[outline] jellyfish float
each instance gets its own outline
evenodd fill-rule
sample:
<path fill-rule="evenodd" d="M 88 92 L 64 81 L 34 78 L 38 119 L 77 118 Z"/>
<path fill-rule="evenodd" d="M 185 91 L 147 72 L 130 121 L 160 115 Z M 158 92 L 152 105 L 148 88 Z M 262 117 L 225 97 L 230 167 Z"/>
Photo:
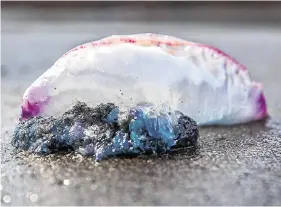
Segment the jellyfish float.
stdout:
<path fill-rule="evenodd" d="M 40 134 L 36 139 L 30 137 L 30 130 L 22 130 L 27 125 L 33 127 L 35 135 L 38 130 L 39 122 L 48 125 L 58 146 L 78 149 L 81 153 L 94 155 L 99 159 L 112 155 L 126 153 L 137 153 L 151 151 L 166 151 L 178 145 L 195 144 L 199 135 L 197 126 L 212 125 L 228 125 L 244 123 L 265 118 L 267 114 L 266 102 L 261 84 L 252 80 L 246 67 L 220 50 L 210 46 L 165 35 L 150 34 L 143 34 L 112 36 L 103 39 L 78 46 L 66 53 L 28 87 L 23 96 L 21 108 L 21 120 L 14 133 L 13 144 L 18 147 L 40 152 L 49 152 L 54 143 Z M 77 145 L 78 133 L 83 134 L 81 143 Z M 55 121 L 59 126 L 50 125 Z M 59 133 L 55 128 L 61 128 Z M 108 143 L 103 145 L 105 139 Z M 85 116 L 89 119 L 84 120 Z"/>

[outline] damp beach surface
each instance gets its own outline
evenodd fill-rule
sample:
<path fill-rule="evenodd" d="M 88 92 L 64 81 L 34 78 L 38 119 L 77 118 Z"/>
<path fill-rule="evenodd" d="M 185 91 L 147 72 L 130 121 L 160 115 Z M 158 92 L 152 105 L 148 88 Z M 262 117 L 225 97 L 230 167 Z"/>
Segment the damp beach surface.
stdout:
<path fill-rule="evenodd" d="M 1 79 L 2 83 L 1 94 L 2 98 L 1 107 L 1 205 L 191 205 L 281 205 L 281 126 L 281 97 L 278 91 L 281 87 L 280 78 L 281 27 L 276 24 L 250 24 L 224 24 L 208 22 L 152 22 L 133 22 L 95 21 L 91 19 L 92 11 L 82 10 L 75 10 L 74 14 L 81 14 L 83 21 L 61 20 L 53 21 L 60 18 L 59 13 L 54 10 L 52 14 L 45 10 L 46 21 L 41 18 L 27 9 L 23 10 L 7 9 L 2 11 L 2 46 Z M 26 88 L 34 80 L 59 57 L 66 51 L 81 43 L 114 34 L 146 32 L 166 33 L 167 34 L 213 45 L 225 51 L 247 66 L 255 80 L 263 83 L 271 120 L 228 127 L 209 127 L 199 128 L 198 150 L 178 149 L 169 154 L 108 159 L 96 164 L 94 157 L 86 157 L 74 152 L 48 155 L 44 157 L 23 152 L 15 154 L 11 145 L 12 134 L 20 116 L 20 105 L 22 94 Z M 70 11 L 65 11 L 65 15 L 71 16 Z M 21 18 L 20 22 L 15 17 Z"/>

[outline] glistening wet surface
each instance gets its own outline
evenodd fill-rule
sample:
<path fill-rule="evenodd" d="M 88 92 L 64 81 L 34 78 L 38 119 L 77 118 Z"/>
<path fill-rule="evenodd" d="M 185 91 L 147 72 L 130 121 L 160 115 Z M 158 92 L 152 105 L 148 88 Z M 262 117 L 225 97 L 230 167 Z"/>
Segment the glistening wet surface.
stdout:
<path fill-rule="evenodd" d="M 1 175 L 1 199 L 2 205 L 281 205 L 281 130 L 280 123 L 281 115 L 280 78 L 281 28 L 277 26 L 260 26 L 238 24 L 234 25 L 196 22 L 144 22 L 82 21 L 78 22 L 64 21 L 44 21 L 35 16 L 27 21 L 15 21 L 11 16 L 19 15 L 23 19 L 30 11 L 4 11 L 2 15 L 2 61 L 1 66 L 2 94 Z M 97 164 L 93 158 L 86 158 L 74 153 L 62 155 L 50 155 L 46 157 L 31 155 L 26 153 L 14 154 L 13 148 L 10 144 L 12 134 L 20 112 L 20 104 L 23 90 L 65 52 L 78 44 L 115 34 L 141 33 L 139 32 L 153 32 L 171 35 L 190 40 L 211 44 L 225 51 L 236 58 L 248 67 L 253 79 L 263 83 L 271 120 L 264 122 L 256 122 L 244 125 L 227 127 L 211 127 L 201 128 L 199 142 L 200 147 L 197 151 L 188 150 L 160 156 L 143 156 L 135 158 L 113 158 Z"/>

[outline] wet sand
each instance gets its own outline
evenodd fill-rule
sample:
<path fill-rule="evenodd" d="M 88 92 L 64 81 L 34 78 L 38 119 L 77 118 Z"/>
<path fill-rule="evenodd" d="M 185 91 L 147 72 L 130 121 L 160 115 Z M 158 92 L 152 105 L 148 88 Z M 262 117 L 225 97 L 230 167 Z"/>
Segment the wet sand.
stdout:
<path fill-rule="evenodd" d="M 280 20 L 264 23 L 258 22 L 225 22 L 216 20 L 208 21 L 208 17 L 199 21 L 138 21 L 136 15 L 147 16 L 141 12 L 136 14 L 123 10 L 102 10 L 95 13 L 90 9 L 74 9 L 70 11 L 29 9 L 19 10 L 10 8 L 2 11 L 1 95 L 1 104 L 1 199 L 2 205 L 143 205 L 281 205 L 281 121 L 281 98 L 280 94 L 281 60 L 281 24 L 274 24 Z M 209 127 L 200 129 L 199 148 L 196 152 L 187 150 L 168 155 L 147 157 L 112 159 L 96 164 L 93 159 L 74 154 L 62 155 L 53 155 L 43 158 L 22 153 L 15 155 L 10 144 L 11 136 L 20 112 L 19 107 L 22 94 L 29 85 L 58 58 L 69 49 L 79 44 L 114 34 L 140 33 L 141 32 L 152 32 L 166 34 L 213 45 L 227 52 L 247 66 L 253 78 L 263 83 L 271 117 L 269 121 L 229 127 Z M 120 13 L 128 17 L 135 15 L 136 21 L 109 18 Z M 107 17 L 102 22 L 98 20 Z M 279 16 L 273 12 L 273 16 Z M 75 21 L 75 15 L 79 21 Z"/>

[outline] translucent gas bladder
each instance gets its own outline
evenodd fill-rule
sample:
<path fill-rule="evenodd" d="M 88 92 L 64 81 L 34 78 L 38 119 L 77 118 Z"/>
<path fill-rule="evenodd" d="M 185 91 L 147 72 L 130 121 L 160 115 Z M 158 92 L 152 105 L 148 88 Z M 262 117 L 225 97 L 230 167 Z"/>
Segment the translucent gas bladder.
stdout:
<path fill-rule="evenodd" d="M 82 101 L 91 106 L 95 106 L 101 103 L 113 103 L 125 111 L 141 103 L 150 103 L 161 111 L 168 107 L 172 111 L 179 111 L 193 118 L 199 125 L 222 124 L 236 124 L 261 119 L 267 116 L 266 104 L 261 85 L 251 80 L 245 67 L 227 55 L 217 49 L 204 45 L 183 40 L 168 36 L 152 34 L 140 34 L 136 35 L 113 36 L 94 42 L 90 42 L 73 49 L 64 55 L 49 69 L 36 80 L 24 93 L 22 105 L 22 118 L 37 116 L 52 116 L 61 114 L 73 106 L 76 100 Z"/>

